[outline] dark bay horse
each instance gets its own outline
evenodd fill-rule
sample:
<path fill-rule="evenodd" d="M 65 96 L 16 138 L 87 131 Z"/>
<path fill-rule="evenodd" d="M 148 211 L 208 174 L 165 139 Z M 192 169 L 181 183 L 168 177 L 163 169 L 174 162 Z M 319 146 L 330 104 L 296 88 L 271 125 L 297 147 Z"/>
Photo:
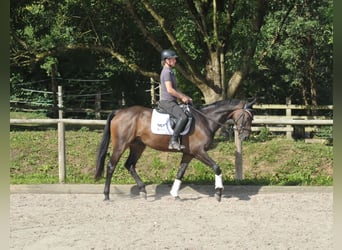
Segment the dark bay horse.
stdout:
<path fill-rule="evenodd" d="M 133 106 L 126 108 L 117 110 L 108 115 L 107 122 L 105 126 L 103 136 L 98 151 L 96 166 L 95 180 L 99 179 L 103 175 L 105 160 L 109 144 L 111 138 L 113 149 L 107 168 L 106 180 L 104 190 L 105 200 L 109 200 L 110 186 L 113 173 L 120 158 L 126 149 L 130 149 L 129 156 L 125 162 L 125 166 L 135 180 L 139 188 L 141 195 L 146 198 L 146 192 L 145 185 L 137 173 L 135 167 L 138 160 L 146 147 L 147 146 L 159 151 L 180 152 L 168 149 L 169 135 L 159 135 L 151 133 L 151 121 L 152 109 L 140 106 Z M 250 135 L 253 116 L 252 106 L 256 100 L 250 102 L 234 99 L 219 101 L 203 107 L 199 109 L 189 106 L 193 116 L 193 124 L 190 132 L 186 135 L 182 136 L 182 144 L 187 147 L 181 151 L 183 154 L 177 175 L 170 192 L 171 196 L 178 197 L 178 191 L 180 187 L 182 179 L 190 161 L 195 158 L 202 162 L 213 169 L 215 173 L 215 196 L 219 202 L 221 198 L 223 186 L 221 170 L 219 166 L 206 152 L 213 141 L 215 132 L 229 119 L 234 120 L 235 128 L 238 132 L 240 139 L 245 139 Z"/>

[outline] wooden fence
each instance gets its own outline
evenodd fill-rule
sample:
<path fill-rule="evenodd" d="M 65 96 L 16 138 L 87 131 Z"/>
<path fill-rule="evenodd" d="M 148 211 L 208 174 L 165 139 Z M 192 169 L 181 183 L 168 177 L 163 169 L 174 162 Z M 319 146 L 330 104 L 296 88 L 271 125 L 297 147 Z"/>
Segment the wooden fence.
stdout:
<path fill-rule="evenodd" d="M 286 133 L 287 138 L 297 137 L 298 138 L 305 138 L 305 132 L 310 132 L 318 126 L 332 126 L 333 124 L 332 113 L 333 109 L 333 105 L 323 105 L 317 106 L 309 105 L 311 106 L 291 104 L 291 100 L 289 98 L 286 100 L 286 104 L 257 104 L 252 107 L 257 111 L 282 110 L 283 115 L 255 115 L 253 123 L 252 131 L 258 131 L 262 128 L 266 128 L 272 132 L 281 132 Z M 330 111 L 331 115 L 330 116 L 314 115 L 309 116 L 307 115 L 294 115 L 292 112 L 296 110 L 307 111 L 314 113 L 321 110 Z"/>
<path fill-rule="evenodd" d="M 283 105 L 275 104 L 259 104 L 253 106 L 256 111 L 261 110 L 265 111 L 268 110 L 283 110 L 284 115 L 255 115 L 253 122 L 252 131 L 258 131 L 266 127 L 269 131 L 286 133 L 287 137 L 291 138 L 293 134 L 296 130 L 300 130 L 302 132 L 309 128 L 322 125 L 329 126 L 333 126 L 333 119 L 328 116 L 301 116 L 292 114 L 293 110 L 333 110 L 333 105 L 321 106 L 315 106 L 295 105 L 291 104 L 290 100 L 287 100 L 287 103 Z M 58 87 L 58 97 L 59 119 L 10 119 L 10 125 L 23 124 L 58 124 L 58 150 L 59 172 L 59 182 L 64 183 L 66 178 L 65 157 L 65 124 L 71 124 L 87 126 L 102 125 L 106 125 L 106 120 L 67 119 L 63 117 L 63 106 L 62 91 L 61 87 Z M 235 178 L 241 180 L 243 177 L 242 148 L 242 142 L 238 138 L 236 133 L 235 136 L 235 143 L 236 147 L 235 158 Z M 101 112 L 98 109 L 97 112 Z"/>
<path fill-rule="evenodd" d="M 92 120 L 70 119 L 61 118 L 59 119 L 10 119 L 10 125 L 21 124 L 58 124 L 58 150 L 59 172 L 59 183 L 65 183 L 66 175 L 65 140 L 65 124 L 73 124 L 86 126 L 101 125 L 105 125 L 107 120 Z M 257 116 L 253 122 L 252 130 L 260 130 L 261 126 L 266 126 L 270 129 L 273 128 L 272 125 L 281 126 L 286 126 L 284 132 L 289 133 L 293 130 L 287 126 L 295 125 L 296 126 L 301 125 L 299 126 L 333 125 L 333 119 L 319 120 L 307 120 L 291 119 L 284 117 L 279 118 L 258 118 Z M 239 139 L 238 141 L 238 137 L 235 133 L 235 143 L 236 147 L 235 158 L 235 177 L 238 181 L 243 179 L 243 168 L 242 143 Z M 278 130 L 279 130 L 279 127 L 274 127 Z M 256 123 L 259 127 L 255 127 Z"/>

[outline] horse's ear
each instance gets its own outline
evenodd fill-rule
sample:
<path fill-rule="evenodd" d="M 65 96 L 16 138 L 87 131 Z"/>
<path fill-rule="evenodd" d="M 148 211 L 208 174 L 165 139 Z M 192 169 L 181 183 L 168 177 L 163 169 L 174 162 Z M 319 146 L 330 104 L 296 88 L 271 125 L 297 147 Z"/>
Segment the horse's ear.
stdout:
<path fill-rule="evenodd" d="M 246 106 L 246 107 L 250 107 L 248 108 L 253 107 L 251 106 L 255 103 L 257 99 L 255 97 L 252 101 L 247 103 Z"/>

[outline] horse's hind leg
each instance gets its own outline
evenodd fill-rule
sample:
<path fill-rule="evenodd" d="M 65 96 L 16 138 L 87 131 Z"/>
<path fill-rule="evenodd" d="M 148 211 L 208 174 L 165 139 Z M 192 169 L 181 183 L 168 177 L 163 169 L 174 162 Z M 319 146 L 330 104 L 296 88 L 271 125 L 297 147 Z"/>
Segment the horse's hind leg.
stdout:
<path fill-rule="evenodd" d="M 107 166 L 106 180 L 105 185 L 104 191 L 105 199 L 103 200 L 109 200 L 110 187 L 111 181 L 112 176 L 115 169 L 115 164 L 112 163 L 112 161 L 110 161 Z"/>
<path fill-rule="evenodd" d="M 125 164 L 126 169 L 130 172 L 131 176 L 133 177 L 137 184 L 139 188 L 140 196 L 145 199 L 147 198 L 147 194 L 145 186 L 145 184 L 137 173 L 135 167 L 138 160 L 143 152 L 145 148 L 145 145 L 141 143 L 135 143 L 130 145 L 130 153 L 128 158 Z"/>
<path fill-rule="evenodd" d="M 107 166 L 107 170 L 105 186 L 104 191 L 105 199 L 103 200 L 109 200 L 109 197 L 111 180 L 117 164 L 124 150 L 119 150 L 121 151 L 116 150 L 115 152 L 113 149 L 112 157 L 111 155 L 110 161 Z"/>

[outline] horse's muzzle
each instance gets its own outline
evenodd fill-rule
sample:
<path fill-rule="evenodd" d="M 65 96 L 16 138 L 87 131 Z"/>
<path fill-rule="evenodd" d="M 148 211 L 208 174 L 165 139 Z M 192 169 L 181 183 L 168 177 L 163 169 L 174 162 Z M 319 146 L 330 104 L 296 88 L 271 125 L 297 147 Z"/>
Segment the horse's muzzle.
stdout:
<path fill-rule="evenodd" d="M 251 130 L 247 129 L 243 129 L 243 130 L 238 136 L 241 141 L 245 140 L 246 139 L 250 136 Z"/>

